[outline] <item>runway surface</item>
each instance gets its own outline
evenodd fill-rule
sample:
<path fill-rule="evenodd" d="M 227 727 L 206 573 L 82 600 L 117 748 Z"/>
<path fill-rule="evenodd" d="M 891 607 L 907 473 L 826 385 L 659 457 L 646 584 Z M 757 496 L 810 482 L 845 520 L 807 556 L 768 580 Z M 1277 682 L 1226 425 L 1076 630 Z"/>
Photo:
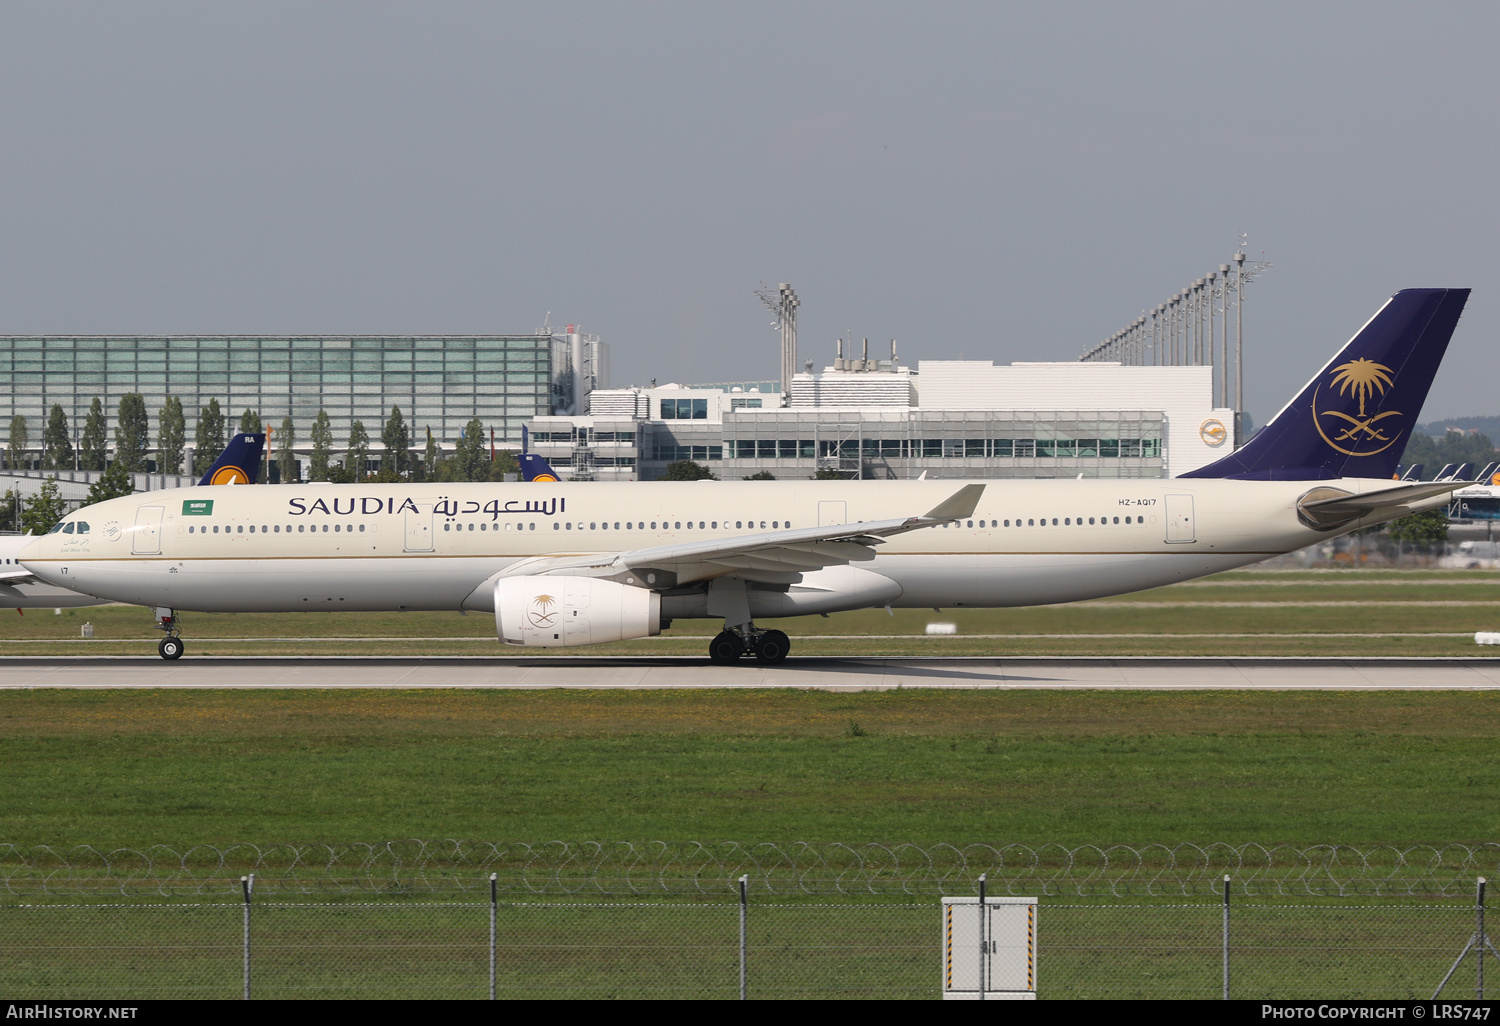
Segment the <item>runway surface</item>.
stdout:
<path fill-rule="evenodd" d="M 190 656 L 174 663 L 155 658 L 0 658 L 0 689 L 51 688 L 278 688 L 301 689 L 356 688 L 397 689 L 442 688 L 615 688 L 638 689 L 709 688 L 802 688 L 841 691 L 882 690 L 896 688 L 1123 690 L 1500 690 L 1500 659 L 1037 658 L 795 658 L 769 668 L 752 662 L 720 668 L 700 658 L 675 657 L 195 658 Z"/>

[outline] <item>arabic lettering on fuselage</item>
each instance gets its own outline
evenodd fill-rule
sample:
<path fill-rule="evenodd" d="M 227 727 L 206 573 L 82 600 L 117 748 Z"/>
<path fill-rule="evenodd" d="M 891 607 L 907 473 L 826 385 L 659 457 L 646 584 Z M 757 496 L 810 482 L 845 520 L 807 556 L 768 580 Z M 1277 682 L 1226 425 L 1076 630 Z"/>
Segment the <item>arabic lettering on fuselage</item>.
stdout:
<path fill-rule="evenodd" d="M 334 496 L 327 499 L 321 497 L 310 500 L 301 496 L 288 499 L 288 514 L 292 516 L 322 515 L 337 516 L 420 513 L 429 507 L 435 515 L 450 517 L 488 514 L 492 521 L 504 516 L 534 515 L 551 516 L 566 510 L 566 500 L 553 497 L 545 499 L 513 499 L 504 501 L 493 499 L 482 504 L 477 500 L 460 500 L 441 496 L 433 500 L 423 499 L 362 496 Z M 346 500 L 349 508 L 342 508 Z"/>

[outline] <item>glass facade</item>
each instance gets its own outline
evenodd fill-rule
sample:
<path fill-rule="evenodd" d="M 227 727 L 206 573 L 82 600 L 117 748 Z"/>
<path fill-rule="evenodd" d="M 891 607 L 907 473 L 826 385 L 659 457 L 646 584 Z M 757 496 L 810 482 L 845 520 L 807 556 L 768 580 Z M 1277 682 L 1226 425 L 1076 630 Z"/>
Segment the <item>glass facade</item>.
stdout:
<path fill-rule="evenodd" d="M 550 335 L 488 336 L 139 336 L 0 336 L 0 380 L 9 384 L 0 395 L 0 423 L 25 415 L 33 445 L 38 444 L 52 404 L 63 405 L 76 442 L 93 397 L 101 399 L 112 431 L 121 396 L 140 392 L 152 417 L 152 438 L 157 428 L 156 415 L 171 394 L 183 403 L 190 446 L 200 408 L 216 397 L 231 429 L 246 408 L 257 411 L 273 429 L 288 415 L 296 426 L 299 449 L 304 447 L 319 408 L 327 409 L 337 448 L 346 442 L 352 420 L 361 420 L 378 447 L 380 429 L 393 406 L 400 408 L 419 446 L 427 428 L 449 446 L 475 416 L 509 445 L 519 444 L 523 422 L 550 414 L 556 384 Z"/>

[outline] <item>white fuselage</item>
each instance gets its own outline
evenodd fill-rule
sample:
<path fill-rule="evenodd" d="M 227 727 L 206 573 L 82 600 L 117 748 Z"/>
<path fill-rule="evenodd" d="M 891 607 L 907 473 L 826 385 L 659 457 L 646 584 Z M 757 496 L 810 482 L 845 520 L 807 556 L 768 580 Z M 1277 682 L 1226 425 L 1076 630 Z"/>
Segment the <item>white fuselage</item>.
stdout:
<path fill-rule="evenodd" d="M 196 611 L 387 610 L 491 609 L 484 581 L 524 560 L 600 554 L 788 529 L 919 516 L 971 481 L 827 482 L 564 483 L 220 486 L 139 494 L 87 507 L 68 518 L 89 524 L 87 533 L 55 533 L 33 540 L 23 553 L 23 565 L 45 581 L 115 601 Z M 1311 487 L 1330 484 L 1357 494 L 1391 486 L 1384 480 L 1262 482 L 1205 479 L 1095 480 L 996 480 L 987 485 L 973 515 L 949 526 L 916 530 L 890 538 L 857 567 L 895 582 L 873 590 L 846 566 L 806 573 L 808 582 L 824 581 L 827 599 L 813 611 L 870 606 L 1017 606 L 1081 600 L 1150 588 L 1249 564 L 1364 525 L 1361 520 L 1336 532 L 1311 530 L 1299 521 L 1294 504 Z M 680 588 L 663 599 L 666 616 L 707 615 L 699 599 Z M 1443 496 L 1411 508 L 1438 507 Z"/>

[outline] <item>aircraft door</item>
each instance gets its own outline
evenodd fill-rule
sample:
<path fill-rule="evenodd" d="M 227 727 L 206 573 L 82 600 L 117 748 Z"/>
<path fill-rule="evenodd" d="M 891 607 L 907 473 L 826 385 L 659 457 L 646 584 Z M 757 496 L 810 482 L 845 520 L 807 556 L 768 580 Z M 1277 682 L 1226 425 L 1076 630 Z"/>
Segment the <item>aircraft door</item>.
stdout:
<path fill-rule="evenodd" d="M 144 506 L 138 508 L 137 515 L 132 536 L 132 553 L 137 554 L 159 554 L 161 550 L 161 529 L 164 513 L 164 506 Z"/>
<path fill-rule="evenodd" d="M 1181 494 L 1170 494 L 1165 497 L 1166 542 L 1170 544 L 1191 543 L 1196 540 L 1196 533 L 1193 496 Z"/>
<path fill-rule="evenodd" d="M 434 502 L 413 502 L 417 509 L 408 508 L 405 513 L 405 533 L 404 552 L 433 552 L 433 532 Z"/>
<path fill-rule="evenodd" d="M 820 501 L 818 505 L 818 526 L 832 526 L 847 524 L 846 501 Z"/>

